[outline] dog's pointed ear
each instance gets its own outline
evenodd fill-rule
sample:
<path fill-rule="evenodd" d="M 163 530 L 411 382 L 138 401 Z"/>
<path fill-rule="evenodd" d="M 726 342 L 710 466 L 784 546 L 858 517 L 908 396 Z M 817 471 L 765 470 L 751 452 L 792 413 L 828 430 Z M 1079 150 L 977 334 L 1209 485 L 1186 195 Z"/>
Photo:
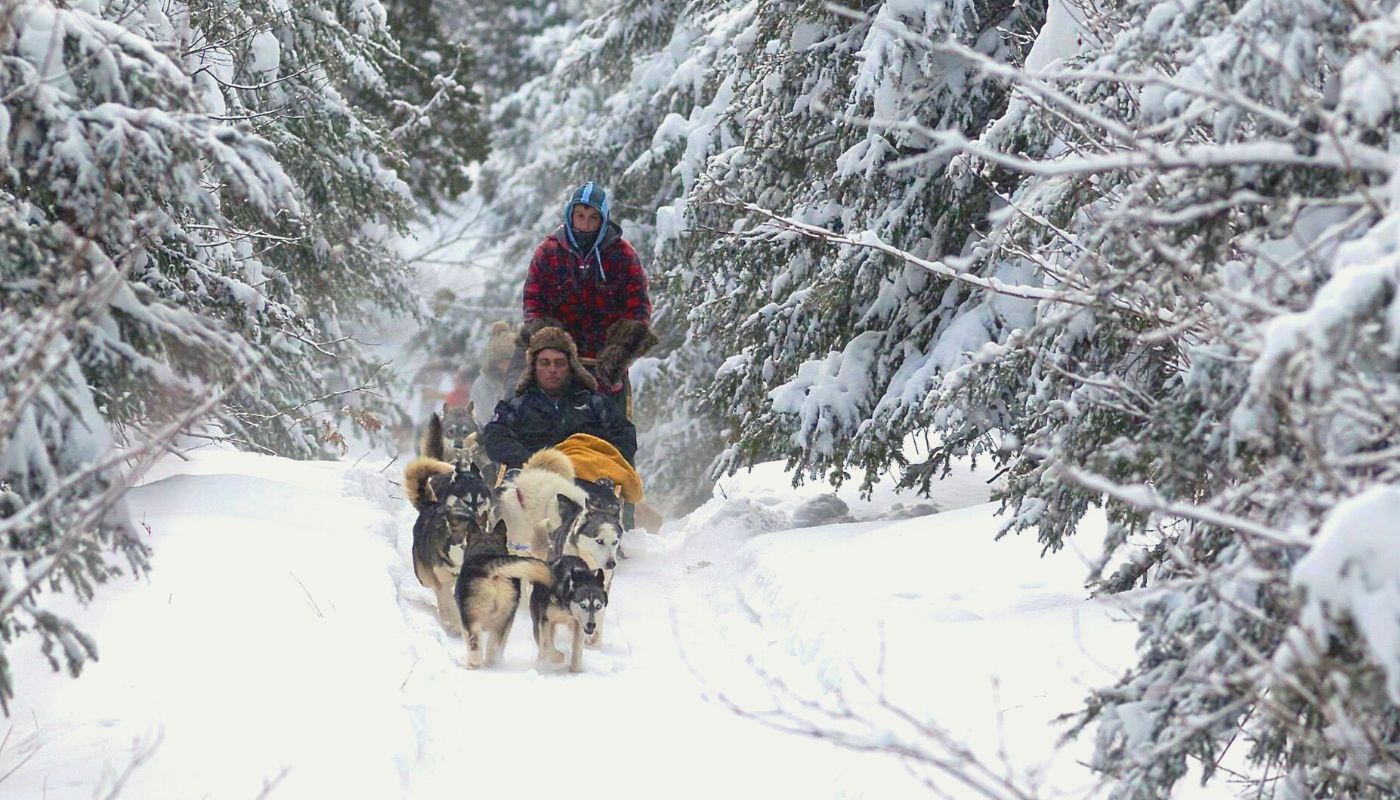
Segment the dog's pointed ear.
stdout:
<path fill-rule="evenodd" d="M 600 584 L 604 583 L 605 575 L 605 571 L 601 568 L 596 570 L 595 574 L 597 579 Z"/>
<path fill-rule="evenodd" d="M 492 537 L 504 537 L 507 535 L 506 522 L 502 519 L 498 519 L 492 529 Z"/>
<path fill-rule="evenodd" d="M 448 416 L 449 406 L 445 400 L 442 407 L 442 414 L 445 419 Z"/>
<path fill-rule="evenodd" d="M 559 504 L 561 520 L 568 521 L 578 514 L 583 509 L 574 500 L 565 494 L 559 493 L 557 499 Z"/>

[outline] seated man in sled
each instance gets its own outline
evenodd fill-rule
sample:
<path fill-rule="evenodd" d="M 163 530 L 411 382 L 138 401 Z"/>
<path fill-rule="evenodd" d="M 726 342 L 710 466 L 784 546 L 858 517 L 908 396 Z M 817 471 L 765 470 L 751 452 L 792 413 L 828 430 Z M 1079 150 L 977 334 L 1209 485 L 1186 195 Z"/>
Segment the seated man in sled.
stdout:
<path fill-rule="evenodd" d="M 526 363 L 515 390 L 515 396 L 499 402 L 491 419 L 482 429 L 482 436 L 489 458 L 509 469 L 519 469 L 535 451 L 558 445 L 575 434 L 589 434 L 614 446 L 630 466 L 633 462 L 637 447 L 636 429 L 614 402 L 598 393 L 596 380 L 580 363 L 576 346 L 570 335 L 558 328 L 546 327 L 533 332 L 526 350 Z"/>

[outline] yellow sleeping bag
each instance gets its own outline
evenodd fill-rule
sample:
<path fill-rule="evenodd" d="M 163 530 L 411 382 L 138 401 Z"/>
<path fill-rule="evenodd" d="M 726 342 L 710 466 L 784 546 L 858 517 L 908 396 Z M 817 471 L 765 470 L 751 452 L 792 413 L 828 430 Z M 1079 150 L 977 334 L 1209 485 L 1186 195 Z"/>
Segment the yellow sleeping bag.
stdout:
<path fill-rule="evenodd" d="M 642 480 L 636 471 L 613 445 L 603 439 L 587 434 L 578 433 L 569 437 L 554 447 L 567 455 L 574 466 L 576 477 L 593 481 L 606 477 L 620 486 L 623 499 L 632 503 L 639 503 L 643 496 Z"/>

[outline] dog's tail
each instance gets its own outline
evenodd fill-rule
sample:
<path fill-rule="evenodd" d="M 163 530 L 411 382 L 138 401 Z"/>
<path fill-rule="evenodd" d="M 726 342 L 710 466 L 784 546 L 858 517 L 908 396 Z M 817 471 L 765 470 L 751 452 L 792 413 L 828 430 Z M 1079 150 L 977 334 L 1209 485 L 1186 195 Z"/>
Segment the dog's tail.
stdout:
<path fill-rule="evenodd" d="M 525 469 L 535 468 L 553 472 L 572 482 L 576 476 L 572 460 L 562 451 L 551 447 L 536 451 L 524 464 Z"/>
<path fill-rule="evenodd" d="M 541 560 L 525 556 L 498 556 L 491 565 L 489 572 L 491 577 L 498 577 L 525 580 L 548 587 L 553 587 L 555 581 L 554 576 L 549 564 Z"/>
<path fill-rule="evenodd" d="M 431 416 L 422 436 L 419 449 L 421 457 L 422 456 L 440 461 L 444 460 L 443 431 L 442 419 L 435 411 Z"/>
<path fill-rule="evenodd" d="M 419 511 L 436 501 L 427 485 L 430 478 L 440 474 L 451 474 L 454 470 L 454 465 L 429 457 L 418 457 L 409 462 L 405 468 L 403 483 L 407 498 L 414 508 Z"/>

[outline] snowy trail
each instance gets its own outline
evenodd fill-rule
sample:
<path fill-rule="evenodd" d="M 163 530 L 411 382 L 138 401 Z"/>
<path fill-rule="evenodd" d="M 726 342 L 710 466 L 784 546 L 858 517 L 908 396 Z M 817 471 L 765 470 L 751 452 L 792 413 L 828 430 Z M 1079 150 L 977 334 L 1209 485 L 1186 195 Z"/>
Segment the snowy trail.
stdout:
<path fill-rule="evenodd" d="M 562 665 L 537 665 L 527 609 L 520 608 L 502 662 L 491 669 L 466 669 L 464 642 L 442 630 L 434 615 L 432 595 L 420 587 L 406 564 L 393 570 L 405 621 L 415 632 L 415 651 L 421 658 L 406 688 L 421 741 L 420 759 L 404 776 L 413 796 L 445 796 L 462 782 L 464 761 L 485 766 L 479 772 L 468 767 L 474 788 L 506 791 L 554 786 L 567 777 L 570 795 L 585 798 L 756 796 L 761 793 L 801 791 L 809 796 L 830 796 L 834 774 L 817 767 L 798 775 L 773 767 L 803 753 L 820 760 L 827 746 L 784 736 L 739 718 L 705 698 L 678 635 L 676 597 L 691 597 L 682 582 L 681 537 L 635 533 L 626 537 L 626 558 L 615 575 L 602 649 L 584 651 L 583 673 L 569 674 Z M 399 513 L 399 531 L 411 531 L 411 513 Z M 397 550 L 406 554 L 412 533 L 400 533 Z M 727 732 L 715 737 L 716 725 Z"/>
<path fill-rule="evenodd" d="M 566 785 L 574 798 L 754 796 L 771 792 L 840 797 L 829 746 L 772 732 L 707 700 L 693 670 L 697 644 L 677 642 L 678 603 L 704 611 L 683 583 L 681 535 L 632 534 L 615 579 L 603 650 L 585 650 L 583 673 L 571 676 L 559 665 L 536 666 L 527 608 L 519 611 L 502 664 L 492 669 L 467 670 L 464 643 L 440 628 L 430 592 L 418 585 L 407 558 L 414 512 L 391 485 L 392 473 L 224 453 L 214 461 L 172 462 L 129 495 L 134 516 L 151 527 L 155 568 L 148 582 L 118 581 L 78 616 L 98 634 L 103 656 L 78 681 L 29 669 L 0 759 L 28 759 L 0 787 L 4 797 L 53 799 L 102 797 L 131 760 L 143 762 L 124 781 L 120 797 L 254 798 L 270 783 L 273 798 L 458 797 L 465 791 L 535 796 Z M 710 662 L 733 663 L 725 642 L 717 639 Z"/>
<path fill-rule="evenodd" d="M 1035 541 L 995 543 L 984 475 L 966 474 L 939 488 L 945 512 L 883 496 L 850 506 L 855 525 L 843 514 L 812 520 L 823 486 L 792 489 L 776 464 L 735 479 L 722 496 L 663 534 L 630 533 L 614 583 L 602 651 L 585 650 L 582 674 L 536 663 L 527 609 L 519 610 L 502 664 L 482 671 L 464 667 L 465 643 L 439 626 L 432 593 L 418 584 L 408 558 L 414 514 L 398 489 L 393 469 L 212 451 L 166 462 L 129 496 L 134 517 L 150 529 L 154 569 L 148 581 L 116 580 L 74 618 L 98 640 L 102 657 L 77 680 L 47 673 L 32 637 L 10 651 L 21 671 L 21 692 L 0 736 L 0 795 L 7 800 L 74 800 L 108 796 L 120 782 L 122 798 L 242 800 L 269 798 L 449 798 L 471 793 L 531 797 L 564 791 L 572 800 L 784 796 L 887 800 L 928 796 L 919 776 L 888 755 L 852 752 L 823 741 L 782 733 L 732 712 L 718 695 L 756 714 L 772 707 L 771 686 L 754 667 L 818 694 L 855 689 L 848 665 L 888 651 L 890 689 L 909 707 L 992 749 L 1006 743 L 1030 766 L 1045 757 L 1056 735 L 1045 723 L 1080 698 L 1086 685 L 1110 679 L 1134 632 L 1080 596 L 1081 567 L 1069 560 L 1041 561 Z M 1082 769 L 1068 762 L 1066 797 L 1084 798 Z"/>

